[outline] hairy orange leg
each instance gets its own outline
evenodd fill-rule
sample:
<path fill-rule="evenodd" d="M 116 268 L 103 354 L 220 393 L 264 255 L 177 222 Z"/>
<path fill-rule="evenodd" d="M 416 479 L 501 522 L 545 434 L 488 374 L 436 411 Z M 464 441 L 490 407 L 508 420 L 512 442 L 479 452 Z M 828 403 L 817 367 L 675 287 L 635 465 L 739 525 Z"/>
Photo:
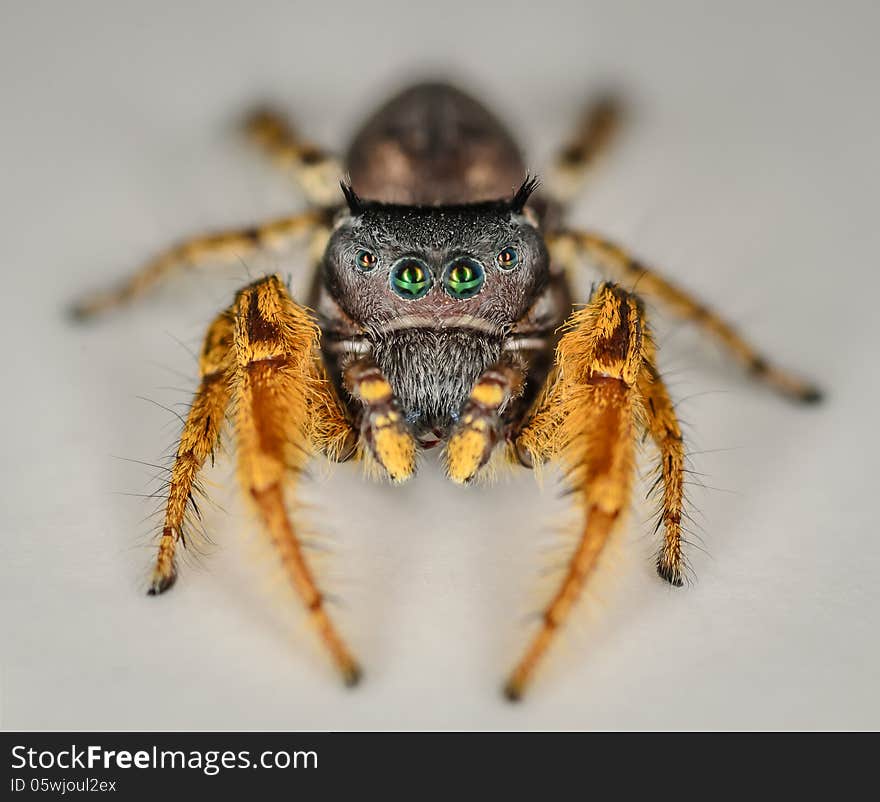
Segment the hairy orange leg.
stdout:
<path fill-rule="evenodd" d="M 323 385 L 316 367 L 319 330 L 310 315 L 290 299 L 280 279 L 272 275 L 240 291 L 235 304 L 235 347 L 236 363 L 234 383 L 235 427 L 237 440 L 239 480 L 254 504 L 279 554 L 283 566 L 306 607 L 317 632 L 347 684 L 355 684 L 361 675 L 358 665 L 327 613 L 323 596 L 305 559 L 296 531 L 286 510 L 285 489 L 292 491 L 313 450 L 310 435 L 316 431 L 308 416 L 325 402 Z M 342 433 L 341 421 L 336 429 Z"/>
<path fill-rule="evenodd" d="M 354 435 L 327 382 L 317 352 L 319 330 L 308 312 L 291 301 L 279 277 L 269 276 L 239 291 L 234 304 L 214 321 L 207 334 L 201 360 L 202 379 L 184 428 L 172 472 L 166 510 L 166 516 L 150 593 L 159 593 L 170 587 L 176 577 L 174 554 L 198 472 L 214 449 L 228 408 L 233 407 L 238 456 L 238 477 L 278 552 L 283 566 L 306 607 L 317 632 L 348 685 L 358 682 L 361 670 L 330 619 L 286 508 L 285 494 L 294 490 L 297 478 L 314 451 L 319 449 L 338 459 Z"/>
<path fill-rule="evenodd" d="M 519 437 L 517 446 L 529 453 L 535 465 L 552 458 L 560 461 L 573 494 L 582 511 L 580 538 L 561 585 L 543 612 L 540 627 L 507 680 L 504 691 L 510 700 L 520 699 L 542 658 L 569 615 L 611 534 L 620 525 L 629 502 L 635 463 L 635 449 L 641 406 L 637 384 L 645 359 L 645 333 L 641 310 L 634 297 L 613 285 L 601 285 L 587 307 L 571 315 L 558 346 L 556 368 L 533 415 Z"/>
<path fill-rule="evenodd" d="M 185 541 L 184 524 L 191 501 L 197 475 L 208 457 L 212 457 L 222 429 L 229 400 L 232 362 L 233 320 L 229 309 L 219 315 L 208 329 L 200 357 L 200 383 L 184 425 L 172 470 L 168 490 L 164 523 L 157 556 L 148 591 L 150 595 L 159 594 L 171 587 L 176 579 L 175 551 L 179 541 Z"/>
<path fill-rule="evenodd" d="M 657 559 L 657 571 L 660 577 L 677 587 L 682 586 L 684 581 L 684 557 L 682 549 L 682 522 L 684 499 L 685 452 L 681 430 L 674 407 L 664 383 L 655 366 L 653 355 L 653 344 L 647 339 L 646 359 L 638 381 L 638 387 L 642 402 L 645 427 L 659 451 L 658 481 L 663 485 L 661 509 L 658 525 L 664 527 L 664 541 Z"/>

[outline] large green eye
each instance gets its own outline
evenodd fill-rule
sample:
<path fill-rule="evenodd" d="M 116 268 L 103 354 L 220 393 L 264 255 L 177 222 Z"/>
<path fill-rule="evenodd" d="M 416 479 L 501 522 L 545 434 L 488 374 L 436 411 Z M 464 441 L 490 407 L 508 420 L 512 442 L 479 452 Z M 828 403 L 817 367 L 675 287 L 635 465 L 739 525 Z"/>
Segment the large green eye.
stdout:
<path fill-rule="evenodd" d="M 411 257 L 406 257 L 395 264 L 392 269 L 390 279 L 392 290 L 401 297 L 409 300 L 421 298 L 430 290 L 432 282 L 431 273 L 425 264 L 419 260 Z"/>
<path fill-rule="evenodd" d="M 450 263 L 447 267 L 444 274 L 444 285 L 449 294 L 458 299 L 467 299 L 479 293 L 485 280 L 485 274 L 482 266 L 475 260 L 468 257 L 462 257 Z"/>
<path fill-rule="evenodd" d="M 497 257 L 497 262 L 500 268 L 504 270 L 512 270 L 519 264 L 520 258 L 516 249 L 509 246 L 500 251 Z"/>
<path fill-rule="evenodd" d="M 362 271 L 368 271 L 374 268 L 378 263 L 378 258 L 371 252 L 365 249 L 362 249 L 357 251 L 355 258 L 355 265 Z"/>

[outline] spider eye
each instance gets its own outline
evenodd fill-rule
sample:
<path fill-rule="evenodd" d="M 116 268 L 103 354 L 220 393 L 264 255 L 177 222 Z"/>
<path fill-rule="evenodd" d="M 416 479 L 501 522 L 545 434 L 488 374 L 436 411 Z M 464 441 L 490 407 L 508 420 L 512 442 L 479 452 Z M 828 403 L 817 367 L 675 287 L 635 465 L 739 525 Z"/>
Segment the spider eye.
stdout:
<path fill-rule="evenodd" d="M 498 254 L 497 259 L 498 266 L 503 270 L 512 270 L 519 264 L 520 258 L 516 249 L 512 247 L 506 247 Z"/>
<path fill-rule="evenodd" d="M 444 285 L 449 294 L 458 299 L 467 299 L 479 293 L 485 280 L 485 275 L 482 265 L 475 260 L 468 257 L 462 257 L 449 264 L 444 275 Z"/>
<path fill-rule="evenodd" d="M 355 260 L 356 266 L 363 271 L 368 271 L 374 268 L 378 263 L 378 258 L 371 252 L 365 249 L 361 249 L 356 252 Z"/>
<path fill-rule="evenodd" d="M 409 257 L 401 260 L 393 267 L 390 278 L 392 290 L 401 297 L 408 300 L 413 300 L 423 297 L 431 289 L 432 279 L 431 274 L 426 265 L 419 260 Z"/>

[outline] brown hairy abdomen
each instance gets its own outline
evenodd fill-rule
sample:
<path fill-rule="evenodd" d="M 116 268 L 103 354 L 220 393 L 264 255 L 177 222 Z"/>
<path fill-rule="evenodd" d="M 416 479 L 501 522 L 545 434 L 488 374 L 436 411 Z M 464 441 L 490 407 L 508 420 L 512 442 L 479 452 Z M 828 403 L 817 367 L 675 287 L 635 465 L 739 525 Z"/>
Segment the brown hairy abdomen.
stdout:
<path fill-rule="evenodd" d="M 346 157 L 353 188 L 363 198 L 390 203 L 430 205 L 468 203 L 510 196 L 523 179 L 525 168 L 519 148 L 501 122 L 477 101 L 450 85 L 439 83 L 427 83 L 414 86 L 393 97 L 370 118 L 353 140 Z"/>

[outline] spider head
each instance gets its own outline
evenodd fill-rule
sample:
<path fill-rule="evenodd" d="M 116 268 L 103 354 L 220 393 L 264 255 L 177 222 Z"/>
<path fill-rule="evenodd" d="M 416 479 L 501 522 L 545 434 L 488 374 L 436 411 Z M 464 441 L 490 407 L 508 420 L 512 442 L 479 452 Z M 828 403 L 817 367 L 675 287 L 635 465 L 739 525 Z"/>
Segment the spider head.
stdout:
<path fill-rule="evenodd" d="M 327 288 L 349 316 L 366 328 L 380 333 L 396 321 L 406 319 L 408 326 L 428 328 L 461 325 L 470 319 L 478 329 L 501 331 L 522 316 L 548 279 L 548 255 L 534 218 L 524 207 L 537 182 L 529 178 L 511 199 L 456 206 L 411 206 L 383 204 L 359 199 L 350 187 L 343 186 L 348 208 L 341 214 L 327 248 L 324 263 L 324 278 Z"/>

